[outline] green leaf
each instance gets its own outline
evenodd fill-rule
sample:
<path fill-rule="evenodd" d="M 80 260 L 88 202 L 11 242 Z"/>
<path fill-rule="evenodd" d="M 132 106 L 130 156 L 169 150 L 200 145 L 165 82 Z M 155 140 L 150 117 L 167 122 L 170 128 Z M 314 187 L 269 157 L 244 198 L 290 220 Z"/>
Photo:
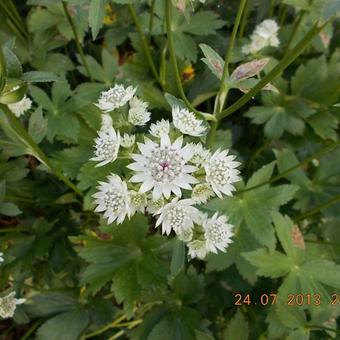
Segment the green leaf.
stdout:
<path fill-rule="evenodd" d="M 178 32 L 174 31 L 173 34 L 174 43 L 176 51 L 176 55 L 180 58 L 183 59 L 187 59 L 191 61 L 196 62 L 197 58 L 197 47 L 195 42 L 191 37 L 190 35 L 185 34 Z"/>
<path fill-rule="evenodd" d="M 265 249 L 259 249 L 252 252 L 244 253 L 242 254 L 250 263 L 258 268 L 257 273 L 263 276 L 273 278 L 277 278 L 285 275 L 290 272 L 294 265 L 290 258 L 283 254 L 277 251 L 271 250 L 269 251 Z"/>
<path fill-rule="evenodd" d="M 218 15 L 212 11 L 207 11 L 201 10 L 195 14 L 191 17 L 189 22 L 184 21 L 184 25 L 181 26 L 180 29 L 187 33 L 195 35 L 209 35 L 216 34 L 216 30 L 222 28 L 226 23 L 222 20 L 218 19 Z"/>
<path fill-rule="evenodd" d="M 338 135 L 336 131 L 338 124 L 338 120 L 335 116 L 328 112 L 319 112 L 311 117 L 307 120 L 308 124 L 312 127 L 315 133 L 319 136 L 324 139 L 331 139 L 335 141 L 337 140 Z"/>
<path fill-rule="evenodd" d="M 185 246 L 184 242 L 181 241 L 177 239 L 174 242 L 174 244 L 173 251 L 171 260 L 170 269 L 171 276 L 172 278 L 176 277 L 179 272 L 185 267 Z"/>
<path fill-rule="evenodd" d="M 219 79 L 223 78 L 222 77 L 224 65 L 224 61 L 217 52 L 216 52 L 209 46 L 205 44 L 200 44 L 199 46 L 204 54 L 205 58 L 202 58 L 202 60 L 209 68 L 215 76 Z"/>
<path fill-rule="evenodd" d="M 31 115 L 29 119 L 28 131 L 32 138 L 36 143 L 40 143 L 45 136 L 46 136 L 47 130 L 47 120 L 43 116 L 41 107 L 38 107 Z"/>
<path fill-rule="evenodd" d="M 54 82 L 59 80 L 60 78 L 56 75 L 51 72 L 43 71 L 28 71 L 30 72 L 26 72 L 22 75 L 21 80 L 31 83 L 32 82 Z"/>
<path fill-rule="evenodd" d="M 0 214 L 1 214 L 8 216 L 16 216 L 22 213 L 22 212 L 14 203 L 8 202 L 4 202 L 0 203 Z"/>
<path fill-rule="evenodd" d="M 4 180 L 3 179 L 0 183 L 0 205 L 3 200 L 5 196 L 6 188 L 6 181 Z"/>
<path fill-rule="evenodd" d="M 12 50 L 7 47 L 8 46 L 3 46 L 2 50 L 6 64 L 6 77 L 9 78 L 20 78 L 22 75 L 22 66 L 19 60 Z"/>
<path fill-rule="evenodd" d="M 105 10 L 106 0 L 93 0 L 90 2 L 89 13 L 89 26 L 91 27 L 92 35 L 93 39 L 95 40 L 101 27 L 103 26 L 103 21 L 105 14 Z"/>
<path fill-rule="evenodd" d="M 235 315 L 230 321 L 225 331 L 224 330 L 223 338 L 225 339 L 242 340 L 247 340 L 249 336 L 249 325 L 241 311 L 238 309 Z"/>

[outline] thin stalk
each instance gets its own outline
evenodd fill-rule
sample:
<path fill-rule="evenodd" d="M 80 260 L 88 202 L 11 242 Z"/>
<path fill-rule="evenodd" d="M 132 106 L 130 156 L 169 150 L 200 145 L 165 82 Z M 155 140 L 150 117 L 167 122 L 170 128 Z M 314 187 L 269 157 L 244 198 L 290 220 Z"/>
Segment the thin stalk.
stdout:
<path fill-rule="evenodd" d="M 170 54 L 170 58 L 173 70 L 175 74 L 175 78 L 179 93 L 181 98 L 190 110 L 196 114 L 202 116 L 207 120 L 217 120 L 214 116 L 210 114 L 205 114 L 195 109 L 187 98 L 184 91 L 182 84 L 180 75 L 177 63 L 174 45 L 171 26 L 171 9 L 172 5 L 171 0 L 166 0 L 165 12 L 166 22 L 167 34 L 168 46 Z"/>
<path fill-rule="evenodd" d="M 11 130 L 16 136 L 27 148 L 27 149 L 31 151 L 32 155 L 38 159 L 53 173 L 71 189 L 77 194 L 82 197 L 84 196 L 80 189 L 75 186 L 67 177 L 65 177 L 59 169 L 53 165 L 45 154 L 22 126 L 20 122 L 14 114 L 10 111 L 6 105 L 0 103 L 0 109 L 5 115 L 9 121 Z"/>
<path fill-rule="evenodd" d="M 118 332 L 109 338 L 107 339 L 109 340 L 113 340 L 117 339 L 126 333 L 124 332 L 126 331 L 122 330 Z"/>
<path fill-rule="evenodd" d="M 278 14 L 279 20 L 279 26 L 282 26 L 283 25 L 286 18 L 287 12 L 287 8 L 289 7 L 284 4 L 282 2 L 279 10 L 279 16 Z"/>
<path fill-rule="evenodd" d="M 216 116 L 218 120 L 220 120 L 228 116 L 236 111 L 248 102 L 252 98 L 266 85 L 275 78 L 287 68 L 303 51 L 307 47 L 311 41 L 325 26 L 329 22 L 322 24 L 315 24 L 298 44 L 291 50 L 289 54 L 280 61 L 269 73 L 256 84 L 253 88 L 227 109 L 218 113 Z"/>
<path fill-rule="evenodd" d="M 74 37 L 76 45 L 76 47 L 82 61 L 84 67 L 89 78 L 90 78 L 91 82 L 93 82 L 93 78 L 91 74 L 89 66 L 86 59 L 82 48 L 79 41 L 79 38 L 77 30 L 73 20 L 67 8 L 67 4 L 63 1 L 62 2 L 63 8 L 67 19 L 70 25 L 73 32 Z"/>
<path fill-rule="evenodd" d="M 304 239 L 304 242 L 307 243 L 321 244 L 324 245 L 336 247 L 340 247 L 340 243 L 328 242 L 329 241 L 318 240 L 314 240 Z"/>
<path fill-rule="evenodd" d="M 115 328 L 118 323 L 127 318 L 125 317 L 127 316 L 123 315 L 109 324 L 106 325 L 100 328 L 93 332 L 86 334 L 81 338 L 83 339 L 87 339 L 101 334 L 112 328 Z"/>
<path fill-rule="evenodd" d="M 276 4 L 276 0 L 271 0 L 270 2 L 270 6 L 268 12 L 268 17 L 272 17 L 274 12 L 274 9 Z"/>
<path fill-rule="evenodd" d="M 240 25 L 239 34 L 239 35 L 240 40 L 243 36 L 247 25 L 247 22 L 249 15 L 251 7 L 250 5 L 251 1 L 249 0 L 247 0 L 244 11 L 242 17 Z"/>
<path fill-rule="evenodd" d="M 319 212 L 323 209 L 327 208 L 339 202 L 340 202 L 340 195 L 337 195 L 331 199 L 313 208 L 298 216 L 293 220 L 296 222 L 298 222 L 303 220 L 318 213 Z"/>
<path fill-rule="evenodd" d="M 306 11 L 300 11 L 300 12 L 294 23 L 293 27 L 292 32 L 290 35 L 289 39 L 287 43 L 285 54 L 285 56 L 289 53 L 291 45 L 295 37 L 302 20 L 304 16 L 305 12 Z"/>
<path fill-rule="evenodd" d="M 155 2 L 157 1 L 153 0 L 152 0 L 151 5 L 150 11 L 149 28 L 149 32 L 150 38 L 152 33 L 153 27 L 154 12 Z"/>
<path fill-rule="evenodd" d="M 156 67 L 152 58 L 150 48 L 149 46 L 141 25 L 136 13 L 135 9 L 133 5 L 129 4 L 128 7 L 131 16 L 133 20 L 137 30 L 140 36 L 144 51 L 145 55 L 146 55 L 147 61 L 154 77 L 160 85 L 160 79 L 156 69 Z"/>
<path fill-rule="evenodd" d="M 273 183 L 289 174 L 291 172 L 303 166 L 308 163 L 314 159 L 318 159 L 325 154 L 335 149 L 340 143 L 340 141 L 338 141 L 330 144 L 307 157 L 299 163 L 287 169 L 281 173 L 273 177 L 269 180 L 263 182 L 246 189 L 241 190 L 237 191 L 236 195 L 249 191 L 259 188 L 265 185 Z"/>
<path fill-rule="evenodd" d="M 20 339 L 21 340 L 27 340 L 34 331 L 39 327 L 42 322 L 43 321 L 38 321 L 34 323 L 29 329 Z"/>

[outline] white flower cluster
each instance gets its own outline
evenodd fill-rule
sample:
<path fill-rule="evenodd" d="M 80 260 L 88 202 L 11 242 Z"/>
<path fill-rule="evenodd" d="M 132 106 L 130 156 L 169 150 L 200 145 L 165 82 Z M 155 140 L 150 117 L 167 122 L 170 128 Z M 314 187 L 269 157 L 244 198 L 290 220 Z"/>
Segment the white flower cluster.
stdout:
<path fill-rule="evenodd" d="M 251 39 L 250 43 L 242 47 L 242 52 L 245 54 L 254 54 L 256 53 L 265 47 L 269 46 L 278 47 L 280 43 L 277 35 L 279 28 L 278 24 L 272 19 L 266 19 L 258 25 L 256 27 L 250 38 Z"/>
<path fill-rule="evenodd" d="M 7 295 L 8 296 L 0 297 L 0 317 L 6 319 L 4 318 L 8 318 L 13 317 L 14 314 L 16 309 L 16 306 L 22 304 L 26 302 L 26 299 L 20 298 L 22 299 L 16 299 L 15 296 L 15 292 L 12 292 Z"/>
<path fill-rule="evenodd" d="M 32 104 L 32 102 L 30 98 L 26 97 L 26 94 L 20 101 L 10 104 L 8 104 L 9 109 L 13 112 L 16 117 L 20 117 L 22 115 L 28 110 L 31 108 Z"/>
<path fill-rule="evenodd" d="M 190 257 L 204 258 L 210 252 L 224 251 L 232 241 L 232 225 L 228 224 L 226 216 L 216 213 L 211 217 L 201 212 L 198 207 L 217 195 L 220 199 L 225 195 L 231 196 L 234 189 L 234 183 L 240 180 L 238 167 L 240 163 L 235 160 L 235 156 L 228 154 L 228 150 L 217 150 L 213 154 L 200 143 L 185 143 L 183 133 L 195 137 L 204 135 L 206 131 L 203 121 L 199 120 L 192 112 L 174 105 L 172 111 L 172 124 L 168 121 L 163 119 L 150 125 L 149 134 L 142 137 L 137 134 L 125 133 L 122 138 L 120 132 L 114 129 L 114 121 L 108 113 L 103 114 L 102 126 L 95 141 L 95 156 L 91 160 L 99 162 L 98 166 L 104 165 L 114 161 L 119 157 L 120 147 L 126 149 L 121 151 L 125 158 L 131 159 L 124 172 L 125 178 L 112 173 L 105 182 L 99 182 L 98 192 L 93 195 L 96 206 L 95 212 L 102 212 L 109 224 L 115 222 L 119 224 L 137 212 L 152 214 L 156 219 L 156 227 L 161 226 L 162 233 L 168 235 L 174 231 L 180 239 L 187 243 Z M 147 105 L 134 96 L 130 101 L 129 116 L 135 116 L 134 125 L 144 125 L 150 118 L 150 113 L 145 114 Z M 122 88 L 116 85 L 113 89 L 119 89 L 119 97 L 110 89 L 112 98 L 123 97 L 125 102 L 128 96 L 121 93 Z M 124 90 L 134 95 L 135 89 Z M 102 93 L 101 99 L 105 97 Z M 119 104 L 115 103 L 114 108 Z"/>

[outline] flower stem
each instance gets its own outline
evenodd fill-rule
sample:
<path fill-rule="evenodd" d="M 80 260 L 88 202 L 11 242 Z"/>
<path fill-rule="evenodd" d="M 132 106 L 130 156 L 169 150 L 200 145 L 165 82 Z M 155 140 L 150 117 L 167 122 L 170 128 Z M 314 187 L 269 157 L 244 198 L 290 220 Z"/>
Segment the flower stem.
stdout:
<path fill-rule="evenodd" d="M 11 131 L 25 146 L 27 150 L 43 164 L 62 181 L 71 189 L 77 194 L 82 197 L 84 196 L 81 190 L 74 185 L 67 177 L 65 177 L 59 169 L 53 165 L 45 154 L 34 141 L 24 128 L 22 126 L 20 122 L 14 114 L 10 111 L 6 105 L 0 103 L 0 109 L 5 115 L 9 123 L 8 126 Z"/>
<path fill-rule="evenodd" d="M 322 24 L 316 23 L 309 31 L 299 43 L 290 51 L 288 55 L 281 60 L 267 75 L 263 78 L 248 92 L 232 105 L 225 110 L 220 112 L 216 116 L 218 120 L 220 120 L 228 116 L 236 111 L 244 105 L 266 85 L 275 78 L 287 68 L 303 51 L 307 47 L 311 41 L 325 26 L 329 22 Z"/>
<path fill-rule="evenodd" d="M 311 216 L 316 214 L 321 211 L 321 210 L 329 207 L 339 202 L 340 202 L 340 195 L 337 195 L 331 199 L 313 208 L 298 216 L 293 220 L 296 222 L 298 222 L 303 220 Z"/>
<path fill-rule="evenodd" d="M 298 16 L 294 22 L 292 32 L 290 35 L 286 48 L 285 56 L 289 53 L 291 45 L 295 37 L 301 22 L 304 16 L 305 12 L 306 11 L 300 11 L 299 15 Z"/>
<path fill-rule="evenodd" d="M 171 63 L 175 76 L 176 83 L 180 96 L 188 108 L 196 114 L 202 116 L 207 120 L 212 120 L 212 121 L 216 120 L 214 116 L 210 114 L 205 114 L 195 109 L 187 98 L 184 91 L 182 84 L 180 75 L 177 63 L 174 45 L 171 26 L 171 9 L 172 5 L 171 0 L 166 0 L 165 13 L 166 21 L 167 35 L 168 45 L 170 56 Z"/>
<path fill-rule="evenodd" d="M 154 14 L 155 2 L 157 1 L 153 0 L 152 0 L 151 5 L 150 11 L 149 28 L 149 32 L 150 38 L 152 33 L 153 28 L 153 24 Z"/>
<path fill-rule="evenodd" d="M 75 43 L 82 62 L 87 74 L 91 81 L 92 83 L 93 81 L 93 79 L 86 59 L 82 48 L 79 41 L 79 38 L 77 30 L 73 20 L 68 10 L 67 5 L 63 0 L 62 2 L 63 8 L 67 19 L 70 25 L 73 32 Z"/>
<path fill-rule="evenodd" d="M 137 30 L 140 36 L 144 51 L 148 63 L 154 77 L 157 81 L 160 85 L 161 84 L 159 76 L 157 72 L 156 67 L 152 58 L 150 48 L 148 42 L 146 38 L 139 20 L 134 6 L 130 4 L 128 4 L 128 8 Z"/>
<path fill-rule="evenodd" d="M 240 190 L 236 192 L 236 195 L 249 191 L 259 188 L 265 185 L 273 183 L 289 174 L 291 172 L 301 167 L 308 163 L 314 159 L 318 159 L 325 154 L 333 150 L 339 145 L 340 145 L 340 140 L 330 144 L 307 157 L 299 163 L 287 169 L 281 173 L 273 177 L 269 180 L 263 182 L 246 189 Z"/>

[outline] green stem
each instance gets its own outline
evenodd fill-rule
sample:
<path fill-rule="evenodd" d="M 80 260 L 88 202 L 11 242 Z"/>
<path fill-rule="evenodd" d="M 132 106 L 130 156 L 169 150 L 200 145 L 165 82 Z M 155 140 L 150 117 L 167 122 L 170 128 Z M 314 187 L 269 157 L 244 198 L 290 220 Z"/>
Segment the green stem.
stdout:
<path fill-rule="evenodd" d="M 34 157 L 35 157 L 60 179 L 62 181 L 77 194 L 83 198 L 83 193 L 66 177 L 62 174 L 60 170 L 53 165 L 48 158 L 22 126 L 20 122 L 14 114 L 10 111 L 6 105 L 0 103 L 0 109 L 5 115 L 10 123 L 9 126 L 11 130 L 22 143 L 24 144 Z"/>
<path fill-rule="evenodd" d="M 157 1 L 153 0 L 152 0 L 151 5 L 150 11 L 149 28 L 149 32 L 150 38 L 152 33 L 153 27 L 154 12 L 155 2 Z"/>
<path fill-rule="evenodd" d="M 174 45 L 171 26 L 171 9 L 172 5 L 171 0 L 166 0 L 165 13 L 166 20 L 167 36 L 168 44 L 170 55 L 171 63 L 175 76 L 176 83 L 180 96 L 189 109 L 196 114 L 202 116 L 207 120 L 212 120 L 212 121 L 216 120 L 214 116 L 210 114 L 205 114 L 195 109 L 187 98 L 184 91 L 182 84 L 177 62 Z"/>
<path fill-rule="evenodd" d="M 284 22 L 286 18 L 288 5 L 287 7 L 285 4 L 281 3 L 279 10 L 279 15 L 278 13 L 279 21 L 279 26 L 281 27 L 284 23 Z"/>
<path fill-rule="evenodd" d="M 29 329 L 20 339 L 21 340 L 27 340 L 34 331 L 39 327 L 42 322 L 43 321 L 38 321 L 34 323 Z"/>
<path fill-rule="evenodd" d="M 137 30 L 140 36 L 144 51 L 148 63 L 154 77 L 157 81 L 160 85 L 161 84 L 159 76 L 157 72 L 156 67 L 152 58 L 149 45 L 146 38 L 139 20 L 136 13 L 135 9 L 133 5 L 129 4 L 128 7 L 131 16 L 133 20 Z"/>
<path fill-rule="evenodd" d="M 340 195 L 337 195 L 331 199 L 313 208 L 298 216 L 293 220 L 296 222 L 298 222 L 303 220 L 311 216 L 316 214 L 321 211 L 321 210 L 329 207 L 339 202 L 340 202 Z"/>
<path fill-rule="evenodd" d="M 325 154 L 333 150 L 340 144 L 340 140 L 330 144 L 318 151 L 307 157 L 299 163 L 287 169 L 281 173 L 273 177 L 269 180 L 263 182 L 246 189 L 241 190 L 237 191 L 236 195 L 249 191 L 259 188 L 265 185 L 273 183 L 289 174 L 291 172 L 303 166 L 308 163 L 314 159 L 318 159 Z"/>
<path fill-rule="evenodd" d="M 329 246 L 340 247 L 340 243 L 328 242 L 329 241 L 318 240 L 314 240 L 304 239 L 304 242 L 309 243 L 320 244 Z"/>
<path fill-rule="evenodd" d="M 270 5 L 268 13 L 268 17 L 272 17 L 274 12 L 274 9 L 276 4 L 276 0 L 271 0 L 270 3 Z"/>
<path fill-rule="evenodd" d="M 285 56 L 289 53 L 291 45 L 295 37 L 302 20 L 304 16 L 305 12 L 306 11 L 300 11 L 300 12 L 294 23 L 293 27 L 292 32 L 290 35 L 289 39 L 287 43 L 285 54 Z"/>
<path fill-rule="evenodd" d="M 243 36 L 246 28 L 247 22 L 251 7 L 250 5 L 251 1 L 249 0 L 247 0 L 246 4 L 241 21 L 240 25 L 239 34 L 239 36 L 240 40 Z"/>
<path fill-rule="evenodd" d="M 67 19 L 70 25 L 73 32 L 74 37 L 76 46 L 77 49 L 84 67 L 89 78 L 90 78 L 91 82 L 93 82 L 93 79 L 86 59 L 82 48 L 79 41 L 79 38 L 77 30 L 73 20 L 67 8 L 67 4 L 63 1 L 62 2 L 63 8 Z"/>
<path fill-rule="evenodd" d="M 266 85 L 275 78 L 287 68 L 303 51 L 309 44 L 314 37 L 324 28 L 327 22 L 321 25 L 317 24 L 314 25 L 300 42 L 291 50 L 289 54 L 280 61 L 269 73 L 256 84 L 253 88 L 227 109 L 218 113 L 216 117 L 220 120 L 228 116 L 236 111 L 244 105 L 251 99 Z"/>

